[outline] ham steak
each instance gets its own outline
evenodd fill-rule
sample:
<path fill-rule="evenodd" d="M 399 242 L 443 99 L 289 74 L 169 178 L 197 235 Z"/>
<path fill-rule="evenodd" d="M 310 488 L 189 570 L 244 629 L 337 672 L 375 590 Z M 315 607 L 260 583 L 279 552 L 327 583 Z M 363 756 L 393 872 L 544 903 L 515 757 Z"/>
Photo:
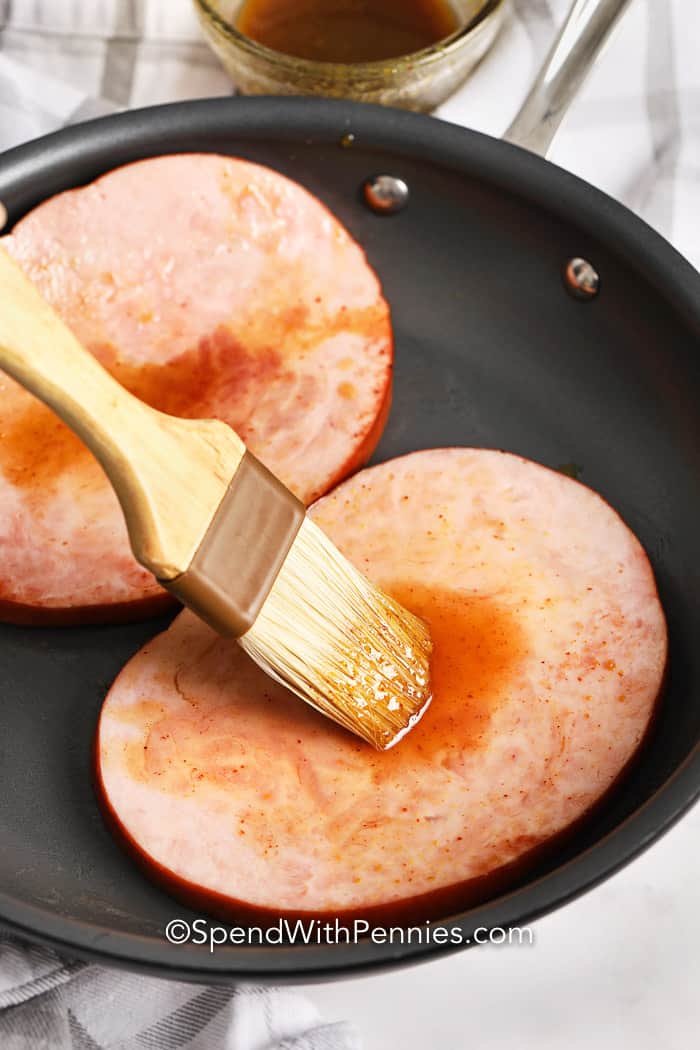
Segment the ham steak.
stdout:
<path fill-rule="evenodd" d="M 577 821 L 615 783 L 645 735 L 662 682 L 666 659 L 666 626 L 649 562 L 637 539 L 610 506 L 581 483 L 514 455 L 486 450 L 448 449 L 419 452 L 361 472 L 314 505 L 310 515 L 357 566 L 429 622 L 435 647 L 432 668 L 434 700 L 420 723 L 394 749 L 380 754 L 310 709 L 264 675 L 234 643 L 219 638 L 187 611 L 132 659 L 113 684 L 100 715 L 96 751 L 99 788 L 106 815 L 149 874 L 189 904 L 233 919 L 257 909 L 294 914 L 378 913 L 450 888 L 462 891 L 531 853 Z"/>
<path fill-rule="evenodd" d="M 264 167 L 221 155 L 164 156 L 119 168 L 87 186 L 55 196 L 29 213 L 2 242 L 86 347 L 132 392 L 157 408 L 178 416 L 222 418 L 239 432 L 251 449 L 304 501 L 310 502 L 368 459 L 381 434 L 390 403 L 392 340 L 389 312 L 376 277 L 359 246 L 320 202 L 296 183 Z M 0 618 L 23 622 L 75 622 L 139 617 L 172 600 L 132 558 L 120 508 L 97 462 L 75 436 L 45 407 L 0 372 Z"/>

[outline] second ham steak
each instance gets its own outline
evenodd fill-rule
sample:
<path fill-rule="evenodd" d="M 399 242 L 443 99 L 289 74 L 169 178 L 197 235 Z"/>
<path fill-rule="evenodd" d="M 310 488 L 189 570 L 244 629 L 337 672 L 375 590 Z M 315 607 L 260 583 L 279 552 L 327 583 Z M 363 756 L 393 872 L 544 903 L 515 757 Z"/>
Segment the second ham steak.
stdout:
<path fill-rule="evenodd" d="M 230 157 L 196 154 L 163 157 L 127 165 L 85 187 L 60 194 L 30 212 L 2 242 L 85 346 L 132 392 L 155 407 L 177 416 L 221 418 L 234 427 L 257 455 L 307 504 L 366 461 L 380 437 L 390 403 L 392 342 L 389 312 L 378 282 L 360 247 L 321 203 L 299 185 L 266 168 Z M 117 500 L 93 456 L 49 410 L 0 372 L 0 618 L 18 622 L 74 622 L 136 618 L 172 601 L 133 559 Z"/>

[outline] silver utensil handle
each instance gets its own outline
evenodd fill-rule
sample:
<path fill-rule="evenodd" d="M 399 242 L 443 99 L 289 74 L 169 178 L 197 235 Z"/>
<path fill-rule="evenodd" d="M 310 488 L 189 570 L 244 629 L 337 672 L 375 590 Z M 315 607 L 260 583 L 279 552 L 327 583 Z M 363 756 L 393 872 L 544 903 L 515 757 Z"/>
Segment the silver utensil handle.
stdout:
<path fill-rule="evenodd" d="M 575 0 L 565 22 L 548 55 L 532 88 L 516 116 L 503 136 L 505 140 L 545 156 L 562 119 L 575 95 L 583 83 L 595 59 L 617 21 L 631 0 Z"/>

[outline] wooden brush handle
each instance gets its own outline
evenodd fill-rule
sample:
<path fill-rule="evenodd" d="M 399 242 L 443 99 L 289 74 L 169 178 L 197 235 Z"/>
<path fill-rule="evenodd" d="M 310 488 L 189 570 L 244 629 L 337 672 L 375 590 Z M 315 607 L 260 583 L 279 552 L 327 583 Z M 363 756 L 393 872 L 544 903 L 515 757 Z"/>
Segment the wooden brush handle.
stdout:
<path fill-rule="evenodd" d="M 232 429 L 219 420 L 182 420 L 152 409 L 125 390 L 78 341 L 4 249 L 0 248 L 0 367 L 54 410 L 93 452 L 105 470 L 121 503 L 135 557 L 161 580 L 169 580 L 185 572 L 245 452 L 245 445 Z"/>

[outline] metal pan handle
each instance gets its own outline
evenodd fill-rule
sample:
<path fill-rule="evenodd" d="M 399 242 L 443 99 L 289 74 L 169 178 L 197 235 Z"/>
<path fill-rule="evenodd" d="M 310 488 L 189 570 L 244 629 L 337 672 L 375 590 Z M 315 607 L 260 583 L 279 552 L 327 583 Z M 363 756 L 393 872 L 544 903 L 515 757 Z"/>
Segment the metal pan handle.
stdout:
<path fill-rule="evenodd" d="M 516 116 L 503 136 L 505 140 L 545 156 L 563 117 L 586 77 L 595 59 L 616 23 L 631 0 L 575 0 L 564 25 L 554 42 L 533 86 Z"/>

